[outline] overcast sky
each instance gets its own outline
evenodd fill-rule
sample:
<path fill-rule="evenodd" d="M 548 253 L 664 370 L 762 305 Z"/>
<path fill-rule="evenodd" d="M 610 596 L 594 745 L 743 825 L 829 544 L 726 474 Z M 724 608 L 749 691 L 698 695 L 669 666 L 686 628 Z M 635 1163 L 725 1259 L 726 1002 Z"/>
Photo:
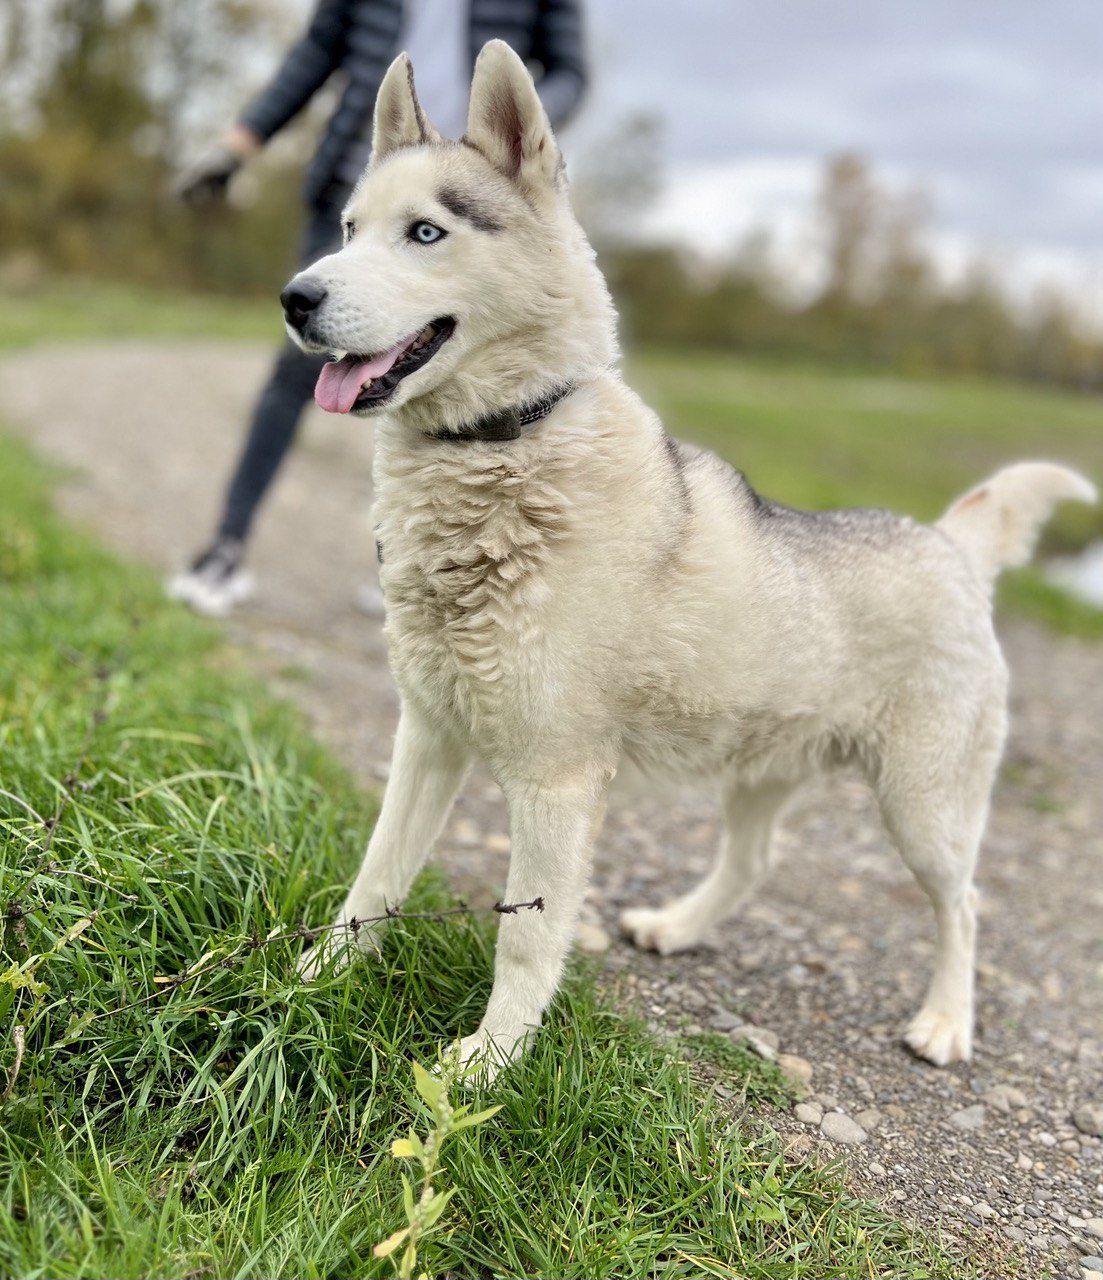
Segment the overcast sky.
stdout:
<path fill-rule="evenodd" d="M 855 148 L 895 181 L 921 181 L 933 199 L 941 252 L 981 245 L 1066 274 L 1103 265 L 1103 1 L 1094 0 L 618 0 L 588 0 L 596 83 L 587 116 L 578 129 L 578 146 L 618 115 L 640 108 L 658 112 L 664 119 L 668 193 L 650 224 L 717 248 L 755 224 L 792 230 L 808 205 L 824 156 Z"/>

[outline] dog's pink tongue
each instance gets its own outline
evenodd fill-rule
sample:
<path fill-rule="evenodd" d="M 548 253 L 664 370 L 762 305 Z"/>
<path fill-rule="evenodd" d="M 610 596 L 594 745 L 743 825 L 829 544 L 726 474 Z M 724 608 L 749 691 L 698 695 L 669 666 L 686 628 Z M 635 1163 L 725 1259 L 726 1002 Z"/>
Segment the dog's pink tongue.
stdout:
<path fill-rule="evenodd" d="M 327 362 L 322 368 L 315 389 L 315 401 L 323 410 L 333 413 L 349 413 L 362 389 L 374 379 L 383 375 L 391 369 L 400 355 L 417 334 L 404 337 L 390 349 L 365 361 L 358 361 L 348 355 L 338 361 Z"/>

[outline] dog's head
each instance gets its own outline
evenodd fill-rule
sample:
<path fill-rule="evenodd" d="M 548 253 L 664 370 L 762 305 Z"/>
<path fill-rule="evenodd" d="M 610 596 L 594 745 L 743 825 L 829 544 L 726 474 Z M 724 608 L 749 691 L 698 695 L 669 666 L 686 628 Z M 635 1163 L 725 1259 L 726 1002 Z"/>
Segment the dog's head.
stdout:
<path fill-rule="evenodd" d="M 296 275 L 281 295 L 289 333 L 304 350 L 334 355 L 319 378 L 315 399 L 328 411 L 365 413 L 408 406 L 411 413 L 446 428 L 478 413 L 531 397 L 609 363 L 615 353 L 611 306 L 591 251 L 571 211 L 559 152 L 530 75 L 518 56 L 500 40 L 485 45 L 475 66 L 466 136 L 457 143 L 440 138 L 417 100 L 411 64 L 404 53 L 389 67 L 376 100 L 372 161 L 344 211 L 345 246 Z"/>

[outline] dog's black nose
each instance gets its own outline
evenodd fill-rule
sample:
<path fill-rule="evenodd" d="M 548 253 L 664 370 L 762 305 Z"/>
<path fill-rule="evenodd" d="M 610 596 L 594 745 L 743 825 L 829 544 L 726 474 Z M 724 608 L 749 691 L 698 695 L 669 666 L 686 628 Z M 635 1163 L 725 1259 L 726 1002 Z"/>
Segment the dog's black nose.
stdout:
<path fill-rule="evenodd" d="M 296 329 L 301 329 L 312 312 L 316 310 L 328 294 L 324 286 L 308 277 L 304 279 L 295 278 L 280 294 L 280 299 L 287 322 Z"/>

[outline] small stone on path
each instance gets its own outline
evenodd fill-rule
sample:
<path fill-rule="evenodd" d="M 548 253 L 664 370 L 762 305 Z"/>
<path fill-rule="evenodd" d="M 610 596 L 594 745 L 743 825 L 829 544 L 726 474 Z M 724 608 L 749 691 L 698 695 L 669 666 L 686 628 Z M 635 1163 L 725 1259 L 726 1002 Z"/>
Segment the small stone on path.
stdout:
<path fill-rule="evenodd" d="M 1086 1104 L 1076 1108 L 1072 1114 L 1073 1123 L 1080 1132 L 1093 1137 L 1103 1137 L 1103 1105 Z"/>
<path fill-rule="evenodd" d="M 729 1032 L 742 1025 L 741 1020 L 729 1011 L 719 1011 L 710 1019 L 709 1028 L 719 1032 Z"/>
<path fill-rule="evenodd" d="M 777 1051 L 780 1041 L 776 1033 L 771 1031 L 752 1027 L 746 1027 L 744 1033 L 745 1040 L 758 1055 L 769 1061 L 774 1061 L 777 1055 Z"/>
<path fill-rule="evenodd" d="M 844 1145 L 857 1145 L 866 1141 L 867 1136 L 866 1132 L 855 1120 L 841 1112 L 829 1112 L 824 1116 L 820 1126 L 821 1132 L 832 1141 Z"/>
<path fill-rule="evenodd" d="M 1014 1109 L 1024 1107 L 1026 1103 L 1026 1097 L 1021 1090 L 1009 1085 L 1001 1084 L 992 1087 L 985 1091 L 983 1098 L 987 1104 L 1004 1114 L 1010 1114 Z"/>
<path fill-rule="evenodd" d="M 986 1116 L 986 1107 L 982 1104 L 975 1104 L 952 1113 L 948 1122 L 954 1127 L 963 1131 L 970 1132 L 978 1130 L 983 1126 Z"/>
<path fill-rule="evenodd" d="M 809 1085 L 813 1076 L 813 1067 L 806 1059 L 792 1054 L 779 1054 L 777 1064 L 783 1074 L 791 1080 L 803 1085 Z"/>
<path fill-rule="evenodd" d="M 803 1123 L 818 1126 L 823 1118 L 823 1111 L 819 1106 L 813 1103 L 799 1103 L 794 1110 L 794 1115 L 797 1120 Z"/>
<path fill-rule="evenodd" d="M 459 818 L 454 823 L 453 832 L 455 840 L 460 844 L 469 847 L 474 847 L 478 845 L 481 839 L 479 831 L 475 823 L 469 819 Z"/>
<path fill-rule="evenodd" d="M 858 1124 L 868 1133 L 872 1133 L 880 1126 L 883 1118 L 881 1112 L 876 1108 L 867 1108 L 857 1113 L 855 1117 Z"/>

